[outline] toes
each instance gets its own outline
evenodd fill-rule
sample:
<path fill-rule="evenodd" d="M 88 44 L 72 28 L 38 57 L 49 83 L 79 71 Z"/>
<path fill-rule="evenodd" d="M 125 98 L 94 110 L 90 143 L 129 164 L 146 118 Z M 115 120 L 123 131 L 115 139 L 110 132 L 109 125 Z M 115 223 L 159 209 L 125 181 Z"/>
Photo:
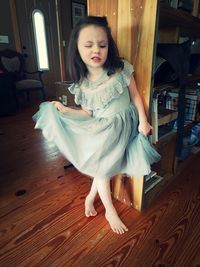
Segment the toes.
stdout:
<path fill-rule="evenodd" d="M 112 228 L 113 232 L 115 232 L 117 234 L 123 234 L 122 230 L 119 228 Z"/>
<path fill-rule="evenodd" d="M 91 211 L 90 214 L 90 216 L 96 216 L 97 214 L 97 212 L 95 211 Z"/>
<path fill-rule="evenodd" d="M 123 226 L 123 231 L 126 232 L 128 231 L 128 228 L 125 226 Z"/>
<path fill-rule="evenodd" d="M 95 210 L 87 210 L 86 209 L 85 214 L 86 217 L 95 216 L 97 215 L 97 211 Z"/>
<path fill-rule="evenodd" d="M 125 233 L 125 231 L 128 231 L 128 228 L 123 224 L 122 223 L 121 227 Z"/>
<path fill-rule="evenodd" d="M 127 227 L 126 227 L 120 226 L 122 227 L 119 227 L 115 228 L 117 227 L 112 227 L 113 232 L 117 233 L 118 234 L 123 234 L 128 231 Z"/>
<path fill-rule="evenodd" d="M 123 228 L 120 228 L 119 231 L 120 234 L 124 234 L 124 232 Z"/>
<path fill-rule="evenodd" d="M 122 233 L 121 229 L 119 228 L 117 231 L 117 233 L 121 235 Z"/>
<path fill-rule="evenodd" d="M 114 228 L 112 228 L 113 232 L 117 233 L 118 235 L 118 229 Z"/>
<path fill-rule="evenodd" d="M 125 232 L 126 231 L 122 228 L 120 231 L 120 234 L 124 234 Z"/>
<path fill-rule="evenodd" d="M 110 225 L 110 226 L 113 231 L 114 232 L 118 234 L 124 234 L 127 230 L 128 232 L 128 228 L 126 227 L 118 216 L 116 212 L 112 212 L 114 213 L 106 213 L 105 216 Z"/>
<path fill-rule="evenodd" d="M 86 217 L 90 217 L 90 214 L 86 212 L 85 215 Z"/>
<path fill-rule="evenodd" d="M 126 227 L 122 229 L 124 230 L 122 231 L 127 232 L 128 230 L 128 228 Z"/>

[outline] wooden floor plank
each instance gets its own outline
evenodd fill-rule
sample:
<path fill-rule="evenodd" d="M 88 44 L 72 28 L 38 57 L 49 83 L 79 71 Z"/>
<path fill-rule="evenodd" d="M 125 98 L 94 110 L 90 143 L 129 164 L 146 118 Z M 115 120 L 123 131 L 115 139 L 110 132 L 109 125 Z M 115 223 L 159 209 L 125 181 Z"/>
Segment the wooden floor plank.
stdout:
<path fill-rule="evenodd" d="M 21 266 L 51 266 L 55 267 L 65 266 L 90 267 L 106 266 L 149 267 L 153 266 L 176 267 L 195 267 L 200 266 L 200 184 L 199 176 L 200 170 L 200 156 L 196 157 L 189 167 L 184 170 L 150 207 L 141 213 L 114 200 L 115 205 L 122 219 L 129 228 L 128 234 L 117 235 L 111 231 L 104 217 L 104 209 L 98 197 L 96 203 L 98 214 L 95 218 L 85 218 L 84 213 L 84 200 L 91 184 L 91 179 L 80 173 L 72 167 L 64 171 L 63 165 L 68 162 L 50 142 L 45 141 L 40 131 L 33 130 L 34 124 L 31 117 L 37 108 L 33 107 L 19 112 L 14 116 L 1 118 L 0 129 L 0 152 L 1 156 L 0 169 L 0 266 L 4 267 Z M 16 197 L 16 192 L 25 188 L 26 194 Z"/>

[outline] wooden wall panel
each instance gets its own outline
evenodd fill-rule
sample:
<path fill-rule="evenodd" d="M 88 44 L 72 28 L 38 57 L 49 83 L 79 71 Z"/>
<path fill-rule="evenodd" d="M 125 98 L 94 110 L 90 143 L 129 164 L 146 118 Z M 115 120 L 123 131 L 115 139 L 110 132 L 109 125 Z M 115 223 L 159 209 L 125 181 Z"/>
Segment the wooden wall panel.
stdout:
<path fill-rule="evenodd" d="M 147 1 L 144 0 L 141 9 L 143 10 L 141 20 L 139 25 L 139 29 L 138 46 L 136 53 L 135 68 L 135 74 L 137 86 L 143 99 L 145 105 L 145 109 L 148 110 L 150 102 L 151 89 L 152 83 L 152 74 L 153 62 L 155 47 L 155 34 L 157 14 L 157 0 Z"/>
<path fill-rule="evenodd" d="M 100 5 L 98 0 L 88 0 L 88 15 L 106 16 L 112 29 L 113 36 L 116 42 L 120 52 L 120 55 L 134 65 L 136 82 L 145 105 L 145 109 L 148 110 L 150 99 L 152 72 L 153 53 L 154 49 L 155 27 L 157 15 L 157 0 L 129 0 L 125 1 L 121 0 L 102 0 Z"/>
<path fill-rule="evenodd" d="M 141 7 L 142 7 L 143 0 L 126 0 L 128 1 L 119 0 L 118 3 L 118 36 L 117 43 L 121 56 L 125 58 L 134 65 L 135 63 L 136 56 L 137 52 L 137 48 L 139 44 L 139 35 L 140 37 L 139 26 L 141 21 L 142 11 Z"/>
<path fill-rule="evenodd" d="M 118 26 L 117 30 L 118 32 L 117 45 L 119 49 L 120 55 L 126 59 L 130 62 L 132 61 L 132 43 L 133 45 L 132 36 L 132 30 L 131 32 L 133 22 L 132 13 L 132 0 L 128 0 L 126 1 L 118 1 Z"/>
<path fill-rule="evenodd" d="M 117 41 L 117 23 L 118 5 L 118 0 L 113 0 L 107 1 L 109 0 L 100 0 L 102 1 L 96 0 L 88 0 L 87 3 L 88 11 L 88 15 L 99 16 L 106 16 L 107 18 L 112 31 L 112 35 L 115 41 Z"/>

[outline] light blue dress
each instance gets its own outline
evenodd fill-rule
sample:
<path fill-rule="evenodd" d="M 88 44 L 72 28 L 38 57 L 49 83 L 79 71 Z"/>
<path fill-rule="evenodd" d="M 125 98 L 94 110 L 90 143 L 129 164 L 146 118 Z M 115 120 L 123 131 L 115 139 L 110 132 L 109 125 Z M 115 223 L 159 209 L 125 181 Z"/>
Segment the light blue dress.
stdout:
<path fill-rule="evenodd" d="M 160 156 L 150 143 L 147 137 L 138 132 L 138 115 L 135 106 L 130 100 L 128 87 L 133 71 L 133 67 L 126 61 L 124 61 L 124 69 L 108 77 L 106 70 L 103 74 L 97 81 L 90 81 L 85 78 L 81 84 L 73 84 L 69 87 L 69 91 L 75 95 L 75 100 L 76 104 L 81 105 L 88 110 L 92 111 L 93 116 L 75 115 L 70 115 L 66 113 L 62 113 L 55 108 L 53 104 L 49 102 L 45 102 L 40 105 L 40 110 L 32 117 L 36 122 L 35 128 L 42 129 L 44 137 L 53 142 L 67 159 L 81 172 L 92 177 L 108 179 L 119 173 L 125 173 L 130 176 L 139 177 L 150 173 L 150 165 L 160 159 Z"/>

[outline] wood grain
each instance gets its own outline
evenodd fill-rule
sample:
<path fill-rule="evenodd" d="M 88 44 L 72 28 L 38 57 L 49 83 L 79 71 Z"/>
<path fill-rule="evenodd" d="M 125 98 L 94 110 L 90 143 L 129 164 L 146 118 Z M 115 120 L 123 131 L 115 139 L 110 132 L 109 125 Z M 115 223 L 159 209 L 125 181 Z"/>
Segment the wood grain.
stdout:
<path fill-rule="evenodd" d="M 188 266 L 195 267 L 200 264 L 200 183 L 199 179 L 200 165 L 200 157 L 196 157 L 187 169 L 182 172 L 148 209 L 141 213 L 115 200 L 114 204 L 120 216 L 129 229 L 128 233 L 119 236 L 112 232 L 104 217 L 104 209 L 98 197 L 95 201 L 98 214 L 95 218 L 85 218 L 84 213 L 84 200 L 91 183 L 91 179 L 80 173 L 73 167 L 66 170 L 63 167 L 67 160 L 62 157 L 55 147 L 45 140 L 40 132 L 33 129 L 34 124 L 31 117 L 35 110 L 34 108 L 25 110 L 11 117 L 1 118 L 0 129 L 0 152 L 1 156 L 0 169 L 0 266 L 6 267 L 25 266 L 75 266 L 80 267 L 91 266 L 95 267 L 104 266 L 140 266 L 144 267 L 157 266 L 172 266 L 179 267 Z M 26 189 L 26 194 L 17 197 L 14 193 L 20 189 Z"/>
<path fill-rule="evenodd" d="M 118 10 L 118 0 L 109 0 L 111 1 L 105 0 L 101 0 L 101 2 L 98 0 L 87 0 L 88 15 L 97 16 L 106 16 L 110 27 L 112 32 L 112 35 L 115 41 L 117 41 L 117 24 L 118 16 L 117 18 Z"/>

